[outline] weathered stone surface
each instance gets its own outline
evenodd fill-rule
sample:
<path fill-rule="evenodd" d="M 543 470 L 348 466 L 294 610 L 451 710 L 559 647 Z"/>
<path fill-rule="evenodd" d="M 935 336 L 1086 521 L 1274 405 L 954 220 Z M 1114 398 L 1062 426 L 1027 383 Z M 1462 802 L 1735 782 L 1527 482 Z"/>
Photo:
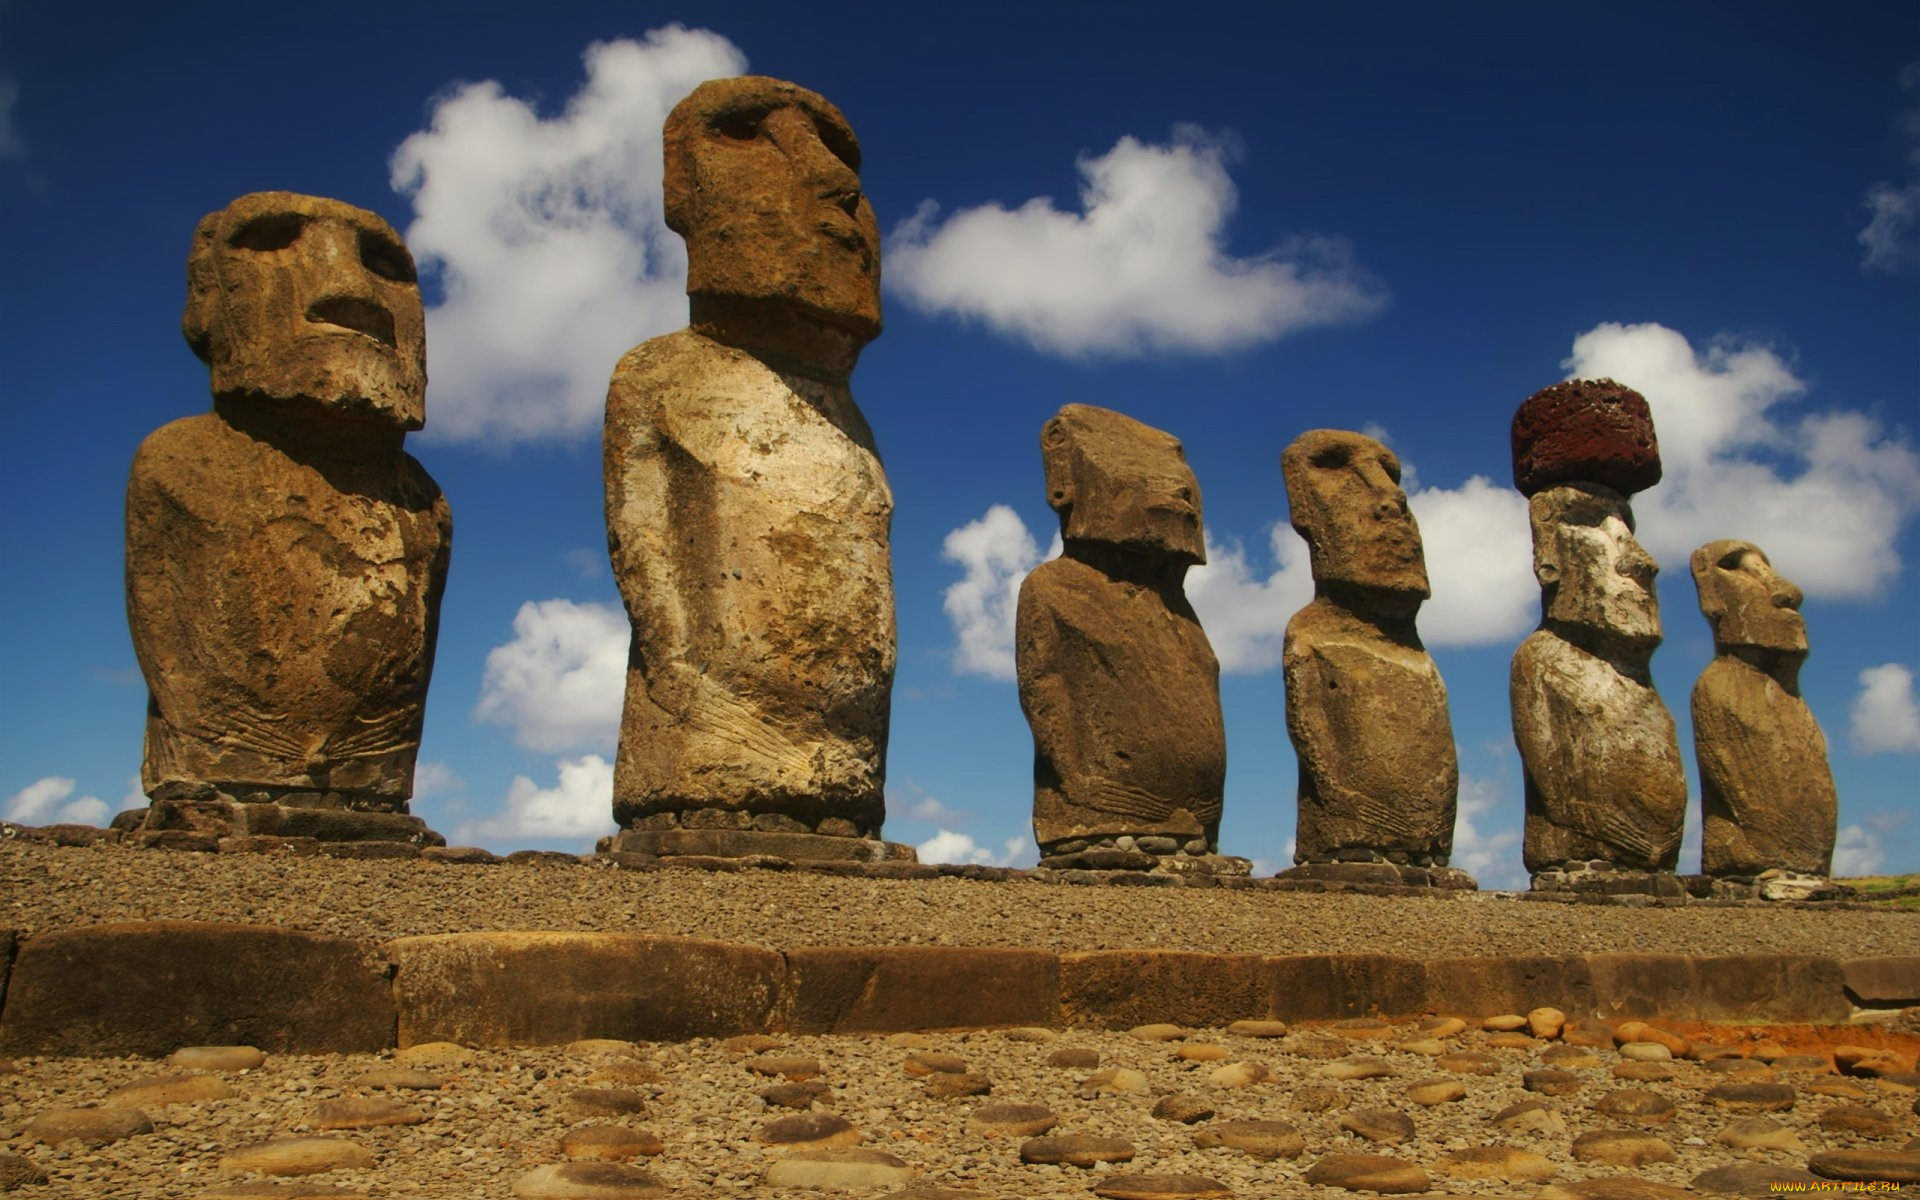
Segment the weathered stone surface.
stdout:
<path fill-rule="evenodd" d="M 861 348 L 880 332 L 878 224 L 857 176 L 858 144 L 842 113 L 817 94 L 778 80 L 749 76 L 706 82 L 674 108 L 664 129 L 666 221 L 687 240 L 691 326 L 632 349 L 616 367 L 609 388 L 603 446 L 609 548 L 634 633 L 614 785 L 614 818 L 627 827 L 654 814 L 703 809 L 782 815 L 823 834 L 834 820 L 869 838 L 880 831 L 895 637 L 889 538 L 892 498 L 869 428 L 846 384 Z"/>
<path fill-rule="evenodd" d="M 1064 555 L 1033 570 L 1021 585 L 1016 620 L 1015 657 L 1020 699 L 1035 741 L 1034 829 L 1043 854 L 1063 842 L 1090 837 L 1162 835 L 1217 845 L 1225 772 L 1225 744 L 1215 657 L 1181 585 L 1189 565 L 1204 563 L 1199 487 L 1177 439 L 1108 409 L 1070 403 L 1045 424 L 1041 439 L 1049 502 L 1061 519 Z"/>
<path fill-rule="evenodd" d="M 658 1200 L 673 1194 L 673 1189 L 645 1171 L 633 1166 L 614 1162 L 585 1161 L 541 1166 L 515 1179 L 512 1194 L 520 1200 Z"/>
<path fill-rule="evenodd" d="M 286 792 L 309 793 L 337 807 L 405 812 L 412 784 L 451 534 L 448 504 L 426 471 L 403 450 L 404 434 L 424 424 L 424 314 L 411 256 L 389 224 L 374 213 L 329 199 L 268 191 L 244 196 L 199 222 L 188 263 L 189 295 L 182 328 L 192 349 L 210 366 L 215 411 L 175 421 L 147 437 L 135 456 L 127 494 L 126 587 L 131 638 L 150 692 L 142 786 L 154 799 L 279 799 Z"/>
<path fill-rule="evenodd" d="M 1424 1169 L 1414 1164 L 1384 1156 L 1357 1154 L 1335 1154 L 1323 1157 L 1304 1174 L 1305 1181 L 1315 1185 L 1389 1194 L 1401 1194 L 1427 1191 L 1431 1185 L 1430 1177 Z"/>
<path fill-rule="evenodd" d="M 1664 1096 L 1641 1089 L 1623 1089 L 1606 1094 L 1595 1101 L 1593 1107 L 1596 1112 L 1621 1120 L 1645 1124 L 1662 1124 L 1672 1121 L 1677 1111 L 1676 1105 Z"/>
<path fill-rule="evenodd" d="M 1805 625 L 1799 613 L 1801 590 L 1775 573 L 1765 553 L 1749 542 L 1725 540 L 1708 543 L 1694 552 L 1691 565 L 1702 611 L 1714 631 L 1716 656 L 1698 679 L 1691 697 L 1696 753 L 1701 775 L 1703 816 L 1702 871 L 1713 876 L 1754 876 L 1773 868 L 1822 878 L 1829 873 L 1837 826 L 1837 798 L 1823 734 L 1800 693 L 1798 676 L 1809 650 Z"/>
<path fill-rule="evenodd" d="M 1920 1183 L 1920 1152 L 1908 1150 L 1869 1150 L 1828 1151 L 1815 1154 L 1808 1161 L 1808 1169 L 1820 1178 L 1860 1182 L 1876 1181 L 1899 1184 Z"/>
<path fill-rule="evenodd" d="M 1058 1118 L 1049 1108 L 1035 1104 L 992 1104 L 976 1109 L 968 1116 L 969 1129 L 989 1137 L 1001 1136 L 1036 1137 L 1049 1131 L 1058 1124 Z"/>
<path fill-rule="evenodd" d="M 1571 1011 L 1594 1011 L 1593 983 L 1583 958 L 1576 956 L 1465 957 L 1437 958 L 1426 962 L 1426 1007 L 1441 1013 L 1523 1012 L 1547 1003 Z"/>
<path fill-rule="evenodd" d="M 1869 1137 L 1891 1138 L 1903 1133 L 1908 1123 L 1898 1116 L 1880 1109 L 1862 1105 L 1840 1104 L 1828 1109 L 1819 1115 L 1819 1125 L 1824 1131 L 1856 1134 Z"/>
<path fill-rule="evenodd" d="M 1710 1169 L 1693 1177 L 1689 1184 L 1696 1192 L 1742 1196 L 1766 1195 L 1771 1193 L 1771 1185 L 1781 1183 L 1820 1183 L 1821 1177 L 1801 1169 L 1782 1165 L 1755 1163 L 1733 1163 Z"/>
<path fill-rule="evenodd" d="M 1396 1144 L 1413 1139 L 1416 1129 L 1413 1120 L 1405 1114 L 1390 1110 L 1374 1109 L 1359 1109 L 1348 1113 L 1340 1119 L 1339 1126 L 1373 1143 Z"/>
<path fill-rule="evenodd" d="M 347 940 L 287 929 L 211 922 L 162 921 L 94 925 L 42 934 L 22 942 L 0 1018 L 0 1050 L 13 1053 L 85 1055 L 133 1054 L 159 1056 L 185 1044 L 248 1044 L 282 1052 L 374 1052 L 393 1045 L 394 1008 L 382 965 L 370 962 L 365 948 Z"/>
<path fill-rule="evenodd" d="M 180 1047 L 167 1057 L 168 1065 L 195 1071 L 243 1072 L 264 1066 L 266 1054 L 257 1047 L 246 1045 L 197 1045 Z"/>
<path fill-rule="evenodd" d="M 1400 483 L 1400 461 L 1384 445 L 1358 433 L 1315 429 L 1289 444 L 1281 459 L 1294 527 L 1309 544 L 1316 598 L 1288 621 L 1283 656 L 1288 730 L 1299 764 L 1296 863 L 1328 858 L 1342 851 L 1402 852 L 1421 865 L 1446 862 L 1452 845 L 1458 774 L 1444 683 L 1415 631 L 1415 617 L 1429 590 L 1420 535 Z"/>
<path fill-rule="evenodd" d="M 1049 951 L 1008 948 L 895 946 L 848 948 L 794 948 L 785 955 L 791 992 L 786 1014 L 787 1027 L 796 1033 L 884 1032 L 1052 1023 L 1059 1018 L 1060 956 Z"/>
<path fill-rule="evenodd" d="M 1099 1070 L 1082 1081 L 1077 1091 L 1084 1097 L 1092 1097 L 1102 1095 L 1119 1095 L 1147 1091 L 1151 1082 L 1143 1072 L 1128 1067 L 1112 1067 Z"/>
<path fill-rule="evenodd" d="M 864 1190 L 882 1187 L 899 1187 L 911 1180 L 913 1169 L 898 1157 L 879 1151 L 854 1148 L 790 1151 L 768 1169 L 763 1181 L 770 1187 L 798 1187 L 840 1190 Z"/>
<path fill-rule="evenodd" d="M 770 1146 L 820 1148 L 851 1146 L 862 1140 L 862 1133 L 843 1117 L 825 1113 L 801 1115 L 779 1118 L 764 1124 L 755 1136 L 757 1141 Z"/>
<path fill-rule="evenodd" d="M 293 1137 L 276 1139 L 244 1146 L 229 1152 L 220 1159 L 220 1169 L 227 1172 L 264 1174 L 276 1176 L 301 1176 L 322 1173 L 338 1169 L 366 1169 L 374 1166 L 374 1158 L 367 1149 L 354 1142 L 337 1138 Z"/>
<path fill-rule="evenodd" d="M 1551 1178 L 1557 1173 L 1554 1164 L 1543 1155 L 1516 1147 L 1502 1146 L 1469 1147 L 1448 1154 L 1435 1161 L 1434 1168 L 1440 1175 L 1455 1179 L 1487 1179 L 1517 1182 L 1540 1182 Z"/>
<path fill-rule="evenodd" d="M 831 836 L 814 833 L 747 829 L 673 828 L 657 830 L 627 830 L 614 834 L 605 846 L 608 853 L 636 853 L 662 857 L 694 856 L 728 858 L 749 858 L 760 856 L 796 862 L 916 862 L 913 847 L 869 837 Z"/>
<path fill-rule="evenodd" d="M 1537 1193 L 1534 1200 L 1693 1200 L 1693 1194 L 1684 1189 L 1661 1183 L 1627 1177 L 1603 1177 L 1562 1184 L 1550 1184 Z"/>
<path fill-rule="evenodd" d="M 313 1125 L 320 1130 L 356 1129 L 420 1124 L 427 1119 L 426 1114 L 413 1106 L 378 1097 L 345 1097 L 321 1102 L 316 1108 Z"/>
<path fill-rule="evenodd" d="M 183 1074 L 138 1080 L 115 1089 L 104 1098 L 109 1106 L 141 1109 L 177 1104 L 191 1104 L 232 1098 L 236 1094 L 225 1081 L 216 1075 L 196 1074 Z"/>
<path fill-rule="evenodd" d="M 1676 1153 L 1670 1144 L 1655 1135 L 1623 1130 L 1601 1129 L 1581 1133 L 1572 1141 L 1571 1152 L 1575 1160 L 1627 1167 L 1676 1161 Z"/>
<path fill-rule="evenodd" d="M 1790 1110 L 1795 1105 L 1796 1090 L 1788 1084 L 1765 1082 L 1735 1082 L 1716 1085 L 1707 1091 L 1706 1100 L 1731 1113 L 1758 1113 Z"/>
<path fill-rule="evenodd" d="M 1535 494 L 1530 501 L 1535 571 L 1542 588 L 1542 624 L 1514 653 L 1511 675 L 1512 721 L 1526 777 L 1523 860 L 1534 873 L 1598 860 L 1627 871 L 1672 872 L 1677 861 L 1688 794 L 1673 720 L 1652 685 L 1647 663 L 1662 639 L 1653 582 L 1658 565 L 1633 537 L 1631 511 L 1623 495 L 1593 483 L 1562 484 Z"/>
<path fill-rule="evenodd" d="M 566 1095 L 560 1108 L 571 1118 L 615 1117 L 641 1115 L 647 1112 L 647 1104 L 645 1095 L 631 1089 L 590 1087 L 573 1090 Z"/>
<path fill-rule="evenodd" d="M 1845 988 L 1859 1003 L 1877 1007 L 1909 1006 L 1920 1002 L 1920 954 L 1848 959 L 1840 963 Z"/>
<path fill-rule="evenodd" d="M 1193 1140 L 1197 1148 L 1207 1149 L 1223 1147 L 1242 1151 L 1251 1157 L 1264 1160 L 1282 1158 L 1293 1159 L 1304 1153 L 1306 1145 L 1304 1138 L 1294 1126 L 1283 1122 L 1264 1120 L 1238 1120 L 1218 1122 L 1196 1132 Z"/>
<path fill-rule="evenodd" d="M 1661 462 L 1650 407 L 1640 394 L 1609 379 L 1565 381 L 1530 396 L 1517 410 L 1510 429 L 1515 487 L 1529 497 L 1553 486 L 1579 482 L 1599 483 L 1628 496 L 1652 486 L 1661 479 Z"/>
<path fill-rule="evenodd" d="M 365 1188 L 314 1182 L 251 1181 L 216 1182 L 209 1189 L 194 1193 L 195 1200 L 373 1200 Z"/>
<path fill-rule="evenodd" d="M 0 1191 L 10 1191 L 29 1186 L 44 1186 L 50 1181 L 48 1173 L 30 1159 L 23 1156 L 7 1153 L 0 1153 Z"/>
<path fill-rule="evenodd" d="M 72 1140 L 90 1146 L 101 1145 L 151 1131 L 155 1128 L 146 1113 L 134 1108 L 118 1106 L 52 1109 L 41 1113 L 27 1122 L 22 1132 L 26 1138 L 55 1146 Z"/>
<path fill-rule="evenodd" d="M 386 946 L 398 968 L 394 982 L 401 1046 L 443 1040 L 478 1046 L 562 1044 L 589 1037 L 668 1041 L 766 1030 L 773 1025 L 784 979 L 784 963 L 777 951 L 701 940 L 614 933 L 477 933 L 404 938 Z"/>
<path fill-rule="evenodd" d="M 562 1137 L 559 1144 L 561 1153 L 573 1159 L 622 1160 L 637 1157 L 658 1155 L 664 1152 L 664 1142 L 650 1131 L 620 1124 L 583 1124 L 567 1131 Z"/>
<path fill-rule="evenodd" d="M 1457 1102 L 1465 1099 L 1468 1093 L 1464 1085 L 1455 1080 L 1445 1079 L 1419 1081 L 1407 1086 L 1405 1093 L 1412 1102 L 1428 1107 Z"/>
<path fill-rule="evenodd" d="M 1021 1161 L 1030 1164 L 1059 1164 L 1090 1168 L 1101 1162 L 1126 1162 L 1134 1158 L 1135 1148 L 1130 1142 L 1116 1138 L 1081 1135 L 1034 1138 L 1022 1144 L 1019 1153 Z"/>
<path fill-rule="evenodd" d="M 1291 1021 L 1330 1019 L 1375 1013 L 1393 1015 L 1417 1013 L 1426 1009 L 1427 972 L 1424 963 L 1415 958 L 1378 954 L 1334 954 L 1326 955 L 1273 956 L 1265 960 L 1273 987 L 1269 1016 Z"/>
<path fill-rule="evenodd" d="M 1128 1028 L 1171 1015 L 1196 1026 L 1218 1026 L 1252 1014 L 1268 1014 L 1273 1003 L 1274 985 L 1269 960 L 1257 955 L 1211 954 L 1181 951 L 1117 950 L 1061 953 L 1060 957 L 1060 1018 L 1070 1024 Z"/>

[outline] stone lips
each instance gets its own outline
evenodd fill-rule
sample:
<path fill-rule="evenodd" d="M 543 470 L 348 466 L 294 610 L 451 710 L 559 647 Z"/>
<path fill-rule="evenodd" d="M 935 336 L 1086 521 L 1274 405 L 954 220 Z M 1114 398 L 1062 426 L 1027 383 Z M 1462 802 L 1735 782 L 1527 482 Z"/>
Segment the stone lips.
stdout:
<path fill-rule="evenodd" d="M 1566 381 L 1546 388 L 1525 400 L 1516 412 L 1510 429 L 1515 488 L 1529 496 L 1558 484 L 1574 482 L 1600 483 L 1628 496 L 1651 487 L 1661 479 L 1662 469 L 1650 407 L 1641 394 L 1610 379 Z"/>

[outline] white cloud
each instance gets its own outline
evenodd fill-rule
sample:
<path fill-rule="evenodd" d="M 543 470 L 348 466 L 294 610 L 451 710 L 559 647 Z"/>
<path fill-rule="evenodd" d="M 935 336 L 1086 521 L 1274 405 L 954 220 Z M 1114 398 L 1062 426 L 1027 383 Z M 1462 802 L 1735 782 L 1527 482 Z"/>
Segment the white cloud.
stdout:
<path fill-rule="evenodd" d="M 1502 779 L 1462 775 L 1460 779 L 1451 865 L 1469 872 L 1483 888 L 1491 890 L 1524 890 L 1529 881 L 1518 852 L 1522 835 L 1520 828 L 1512 826 L 1502 829 L 1482 829 L 1488 818 L 1499 812 L 1504 800 Z M 1517 806 L 1508 804 L 1512 815 L 1518 815 Z"/>
<path fill-rule="evenodd" d="M 1046 196 L 1032 199 L 1013 211 L 992 203 L 956 212 L 941 223 L 931 200 L 891 232 L 886 245 L 888 287 L 918 309 L 979 319 L 1043 352 L 1067 356 L 1131 356 L 1157 352 L 1222 352 L 1267 342 L 1307 327 L 1365 318 L 1385 305 L 1385 290 L 1354 262 L 1344 240 L 1299 235 L 1262 254 L 1236 258 L 1225 251 L 1224 227 L 1237 204 L 1236 190 L 1226 168 L 1234 150 L 1226 141 L 1184 124 L 1165 145 L 1123 137 L 1103 156 L 1080 156 L 1080 211 L 1061 211 Z"/>
<path fill-rule="evenodd" d="M 453 768 L 445 762 L 435 760 L 419 761 L 415 768 L 412 801 L 417 802 L 430 797 L 443 802 L 448 795 L 463 792 L 466 785 Z"/>
<path fill-rule="evenodd" d="M 522 604 L 515 618 L 513 640 L 488 652 L 481 696 L 473 715 L 479 720 L 511 727 L 517 745 L 547 754 L 588 747 L 611 752 L 616 742 L 623 701 L 631 629 L 624 613 L 608 606 L 555 599 Z"/>
<path fill-rule="evenodd" d="M 37 780 L 9 797 L 2 811 L 5 820 L 24 825 L 75 824 L 103 826 L 110 816 L 108 805 L 94 796 L 86 795 L 68 800 L 77 787 L 76 779 L 49 775 Z M 141 795 L 137 803 L 144 806 L 145 798 Z"/>
<path fill-rule="evenodd" d="M 521 441 L 581 434 L 599 428 L 609 375 L 621 355 L 641 340 L 682 327 L 686 322 L 684 246 L 663 224 L 661 126 L 671 107 L 702 81 L 741 73 L 747 62 L 736 48 L 717 34 L 671 25 L 631 39 L 592 43 L 583 54 L 588 79 L 558 116 L 544 118 L 493 81 L 465 84 L 437 101 L 429 127 L 406 138 L 391 157 L 391 185 L 411 198 L 416 215 L 405 236 L 421 267 L 438 273 L 445 299 L 427 313 L 432 359 L 431 434 L 463 440 Z"/>
<path fill-rule="evenodd" d="M 1763 546 L 1776 567 L 1814 597 L 1861 600 L 1879 594 L 1901 569 L 1895 543 L 1903 525 L 1920 505 L 1920 455 L 1864 414 L 1844 410 L 1790 417 L 1778 409 L 1807 388 L 1773 349 L 1723 338 L 1697 353 L 1682 334 L 1657 324 L 1604 323 L 1578 336 L 1564 365 L 1574 377 L 1611 377 L 1643 393 L 1652 407 L 1665 472 L 1662 483 L 1634 498 L 1641 542 L 1684 580 L 1691 551 L 1712 539 L 1742 538 Z"/>
<path fill-rule="evenodd" d="M 958 639 L 952 662 L 956 671 L 1005 680 L 1015 678 L 1013 650 L 1015 613 L 1020 586 L 1027 573 L 1042 560 L 1038 545 L 1018 514 L 1010 506 L 995 504 L 982 517 L 950 532 L 943 541 L 942 558 L 965 568 L 964 578 L 946 588 L 944 607 Z M 1049 559 L 1060 552 L 1057 545 L 1048 554 Z"/>
<path fill-rule="evenodd" d="M 1882 181 L 1870 187 L 1862 203 L 1871 215 L 1868 225 L 1860 231 L 1857 240 L 1864 248 L 1862 263 L 1865 268 L 1889 271 L 1920 261 L 1920 239 L 1915 236 L 1916 226 L 1920 224 L 1920 109 L 1909 109 L 1900 115 L 1900 126 L 1908 141 L 1907 160 L 1909 178 L 1903 186 Z M 1903 89 L 1912 90 L 1920 86 L 1920 61 L 1907 66 L 1902 72 L 1900 81 Z"/>
<path fill-rule="evenodd" d="M 952 809 L 916 783 L 909 781 L 899 786 L 890 784 L 885 788 L 887 813 L 890 818 L 907 818 L 939 825 L 965 823 L 972 814 Z"/>
<path fill-rule="evenodd" d="M 526 776 L 515 776 L 510 785 L 503 810 L 490 817 L 462 824 L 455 832 L 455 841 L 465 844 L 517 845 L 527 840 L 576 840 L 584 842 L 616 831 L 612 815 L 613 765 L 597 754 L 556 763 L 558 781 L 555 787 L 542 788 Z"/>
<path fill-rule="evenodd" d="M 1029 835 L 1006 837 L 998 854 L 988 848 L 979 845 L 967 834 L 940 829 L 934 837 L 918 845 L 915 850 L 921 863 L 947 863 L 1027 867 L 1038 863 L 1038 850 Z"/>
<path fill-rule="evenodd" d="M 1850 707 L 1850 742 L 1860 753 L 1920 753 L 1920 703 L 1916 703 L 1914 673 L 1902 664 L 1888 663 L 1862 670 L 1857 677 L 1861 689 Z"/>
<path fill-rule="evenodd" d="M 1831 875 L 1836 879 L 1876 874 L 1884 861 L 1883 843 L 1880 838 L 1870 833 L 1861 824 L 1852 824 L 1839 829 L 1832 860 Z"/>
<path fill-rule="evenodd" d="M 13 119 L 13 110 L 19 95 L 19 82 L 11 73 L 0 72 L 0 159 L 24 156 L 25 146 L 16 129 Z"/>
<path fill-rule="evenodd" d="M 1424 488 L 1411 492 L 1408 500 L 1421 530 L 1432 597 L 1420 610 L 1417 629 L 1428 646 L 1466 646 L 1515 641 L 1537 623 L 1539 590 L 1532 572 L 1531 534 L 1527 502 L 1518 492 L 1476 475 L 1457 488 Z"/>
<path fill-rule="evenodd" d="M 1218 543 L 1206 535 L 1207 564 L 1189 569 L 1184 588 L 1225 674 L 1258 674 L 1280 666 L 1285 628 L 1293 614 L 1312 600 L 1313 588 L 1307 546 L 1290 525 L 1282 521 L 1272 526 L 1269 535 L 1270 561 L 1276 565 L 1263 576 L 1237 540 Z"/>

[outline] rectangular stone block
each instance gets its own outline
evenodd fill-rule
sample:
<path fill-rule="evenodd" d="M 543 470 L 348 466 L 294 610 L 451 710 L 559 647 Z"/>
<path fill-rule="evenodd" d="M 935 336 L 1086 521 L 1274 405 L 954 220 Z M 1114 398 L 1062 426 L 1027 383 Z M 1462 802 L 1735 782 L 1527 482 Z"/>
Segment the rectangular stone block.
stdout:
<path fill-rule="evenodd" d="M 1920 956 L 1908 955 L 1849 959 L 1839 963 L 1846 990 L 1857 1004 L 1866 1007 L 1906 1007 L 1920 1004 Z"/>
<path fill-rule="evenodd" d="M 1591 1014 L 1606 1019 L 1648 1019 L 1662 1017 L 1692 1020 L 1698 1008 L 1695 963 L 1689 956 L 1670 954 L 1603 953 L 1584 956 L 1594 989 L 1594 1003 Z"/>
<path fill-rule="evenodd" d="M 397 967 L 394 984 L 400 1046 L 444 1040 L 475 1046 L 551 1045 L 589 1038 L 669 1041 L 767 1031 L 775 1026 L 785 973 L 782 955 L 770 949 L 702 940 L 613 933 L 498 932 L 411 937 L 389 942 L 386 948 Z"/>
<path fill-rule="evenodd" d="M 1398 956 L 1370 954 L 1271 956 L 1265 960 L 1272 987 L 1269 1017 L 1286 1021 L 1329 1019 L 1367 1015 L 1398 1016 L 1419 1014 L 1427 1008 L 1426 971 L 1422 961 Z"/>
<path fill-rule="evenodd" d="M 272 1053 L 372 1053 L 394 1045 L 395 1013 L 384 961 L 375 948 L 343 939 L 282 928 L 228 923 L 168 921 L 106 924 L 49 932 L 22 939 L 0 1013 L 0 1053 L 57 1055 L 164 1055 L 185 1044 L 247 1044 Z"/>
<path fill-rule="evenodd" d="M 1110 1028 L 1128 1028 L 1146 1023 L 1167 1022 L 1195 1028 L 1220 1027 L 1240 1019 L 1266 1019 L 1272 1006 L 1272 981 L 1263 956 L 1210 954 L 1196 952 L 1127 950 L 1068 953 L 1061 955 L 1060 1017 L 1066 1024 Z"/>
<path fill-rule="evenodd" d="M 1811 955 L 1753 954 L 1696 959 L 1695 970 L 1698 983 L 1696 1019 L 1715 1021 L 1833 1022 L 1846 1020 L 1853 1008 L 1846 995 L 1843 970 L 1836 960 Z"/>
<path fill-rule="evenodd" d="M 1552 1006 L 1571 1014 L 1590 1012 L 1594 1005 L 1593 983 L 1585 961 L 1579 957 L 1516 956 L 1438 958 L 1427 961 L 1427 1010 L 1439 1014 L 1482 1017 L 1510 1013 L 1524 1014 L 1537 1007 Z"/>
<path fill-rule="evenodd" d="M 884 1032 L 1055 1024 L 1059 1021 L 1061 978 L 1060 958 L 1050 950 L 908 946 L 852 948 L 799 948 L 786 953 L 790 984 L 785 1025 L 794 1033 Z"/>

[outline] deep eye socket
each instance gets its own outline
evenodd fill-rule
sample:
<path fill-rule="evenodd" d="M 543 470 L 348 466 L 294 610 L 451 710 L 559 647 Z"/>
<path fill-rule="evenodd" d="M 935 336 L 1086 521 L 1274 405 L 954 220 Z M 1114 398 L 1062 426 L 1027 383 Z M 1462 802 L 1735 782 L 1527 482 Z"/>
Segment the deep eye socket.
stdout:
<path fill-rule="evenodd" d="M 765 115 L 765 110 L 749 109 L 723 114 L 713 121 L 712 128 L 722 136 L 731 140 L 746 142 L 759 139 Z"/>
<path fill-rule="evenodd" d="M 822 144 L 857 175 L 860 168 L 860 153 L 858 144 L 848 131 L 829 121 L 815 120 L 817 134 Z"/>
<path fill-rule="evenodd" d="M 1350 456 L 1348 448 L 1340 445 L 1331 445 L 1322 448 L 1313 453 L 1310 459 L 1311 465 L 1319 469 L 1332 470 L 1342 469 L 1349 464 Z"/>
<path fill-rule="evenodd" d="M 260 252 L 269 252 L 287 248 L 299 239 L 308 222 L 308 218 L 300 214 L 290 213 L 269 213 L 247 220 L 231 233 L 227 240 L 230 247 Z"/>
<path fill-rule="evenodd" d="M 1395 485 L 1400 484 L 1402 480 L 1402 467 L 1396 457 L 1383 457 L 1378 460 L 1382 470 Z"/>
<path fill-rule="evenodd" d="M 359 254 L 363 265 L 374 274 L 393 282 L 407 284 L 416 283 L 417 277 L 411 257 L 404 247 L 377 233 L 361 231 L 358 238 Z"/>

